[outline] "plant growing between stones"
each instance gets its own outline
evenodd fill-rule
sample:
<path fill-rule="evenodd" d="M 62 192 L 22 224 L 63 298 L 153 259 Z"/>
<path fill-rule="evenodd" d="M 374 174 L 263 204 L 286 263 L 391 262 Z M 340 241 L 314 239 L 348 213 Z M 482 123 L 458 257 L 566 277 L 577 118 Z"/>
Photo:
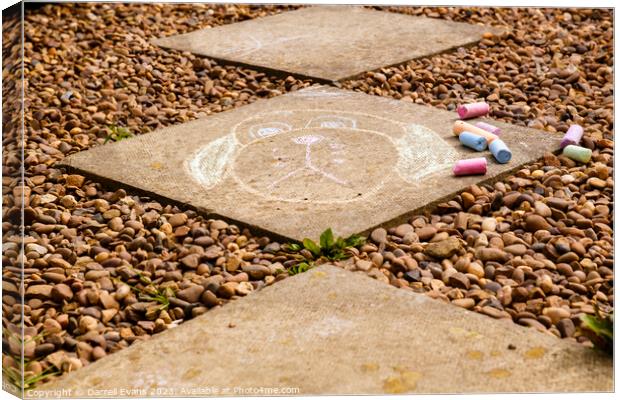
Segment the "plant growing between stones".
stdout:
<path fill-rule="evenodd" d="M 109 133 L 104 140 L 104 144 L 108 143 L 110 140 L 114 140 L 116 142 L 135 136 L 127 128 L 123 127 L 119 127 L 115 125 L 110 125 L 108 128 Z"/>
<path fill-rule="evenodd" d="M 167 288 L 163 290 L 149 286 L 138 296 L 140 300 L 154 301 L 160 304 L 159 311 L 167 310 L 170 304 L 169 297 L 172 297 L 171 289 Z"/>
<path fill-rule="evenodd" d="M 20 358 L 10 354 L 3 354 L 4 357 L 9 357 L 14 365 L 9 365 L 12 363 L 3 361 L 2 371 L 10 383 L 20 390 L 25 390 L 32 389 L 37 383 L 55 375 L 59 375 L 60 371 L 56 367 L 52 365 L 38 373 L 31 370 L 30 366 L 34 363 L 43 361 L 46 357 L 29 358 L 23 357 L 24 364 L 23 368 L 24 372 L 23 379 L 19 368 L 20 362 Z M 13 341 L 21 348 L 26 344 L 31 342 L 35 343 L 40 339 L 44 337 L 46 333 L 42 333 L 38 335 L 24 339 L 19 335 L 15 334 L 4 328 L 3 333 L 8 342 Z"/>
<path fill-rule="evenodd" d="M 592 342 L 595 346 L 609 354 L 613 354 L 613 311 L 608 314 L 602 313 L 599 307 L 595 302 L 594 306 L 596 315 L 583 315 L 581 318 L 582 323 L 580 328 L 583 332 Z"/>
<path fill-rule="evenodd" d="M 295 265 L 288 270 L 288 274 L 292 276 L 301 273 L 305 272 L 314 267 L 314 263 L 310 262 L 302 262 L 300 263 Z"/>
<path fill-rule="evenodd" d="M 169 298 L 174 296 L 173 290 L 169 288 L 161 289 L 153 286 L 151 281 L 149 278 L 139 274 L 139 280 L 147 286 L 144 288 L 133 287 L 134 290 L 137 290 L 139 300 L 154 301 L 160 304 L 159 310 L 161 311 L 169 308 L 170 303 Z"/>
<path fill-rule="evenodd" d="M 32 389 L 37 383 L 53 376 L 59 375 L 61 373 L 52 365 L 39 373 L 35 374 L 29 373 L 28 369 L 31 364 L 36 361 L 42 361 L 43 357 L 25 362 L 24 367 L 25 372 L 23 381 L 22 381 L 20 372 L 16 368 L 3 366 L 2 369 L 3 373 L 12 384 L 21 390 L 25 390 Z M 14 359 L 16 357 L 10 357 Z"/>
<path fill-rule="evenodd" d="M 352 255 L 348 254 L 347 248 L 362 246 L 366 242 L 366 238 L 355 234 L 345 238 L 339 236 L 335 238 L 331 228 L 328 228 L 320 235 L 319 244 L 308 238 L 303 239 L 302 244 L 290 243 L 284 246 L 285 251 L 295 253 L 299 252 L 303 261 L 289 269 L 289 274 L 293 275 L 307 271 L 317 264 L 321 264 L 328 261 L 336 261 L 348 258 Z"/>
<path fill-rule="evenodd" d="M 342 260 L 349 257 L 346 251 L 347 248 L 352 247 L 359 247 L 363 245 L 366 240 L 364 237 L 357 235 L 352 235 L 346 238 L 339 237 L 335 238 L 331 228 L 329 228 L 320 235 L 319 243 L 318 244 L 306 237 L 302 242 L 305 249 L 309 251 L 317 259 L 323 258 L 332 261 Z"/>
<path fill-rule="evenodd" d="M 144 288 L 124 282 L 123 283 L 128 285 L 130 289 L 137 293 L 139 300 L 152 301 L 159 303 L 160 305 L 159 309 L 160 311 L 168 309 L 170 304 L 169 298 L 174 296 L 174 293 L 171 288 L 161 289 L 153 286 L 150 279 L 136 271 L 139 279 L 142 284 L 146 285 Z M 117 280 L 119 282 L 123 281 Z"/>

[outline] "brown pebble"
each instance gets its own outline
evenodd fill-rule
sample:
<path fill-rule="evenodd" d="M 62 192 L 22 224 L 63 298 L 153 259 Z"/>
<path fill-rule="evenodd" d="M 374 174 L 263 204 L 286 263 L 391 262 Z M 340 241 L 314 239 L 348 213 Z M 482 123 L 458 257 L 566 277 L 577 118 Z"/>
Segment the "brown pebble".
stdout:
<path fill-rule="evenodd" d="M 403 237 L 409 233 L 415 232 L 414 231 L 414 229 L 412 225 L 408 224 L 402 224 L 398 226 L 397 226 L 394 231 L 397 236 Z"/>
<path fill-rule="evenodd" d="M 448 282 L 451 286 L 467 290 L 470 286 L 470 282 L 468 278 L 463 274 L 458 272 L 456 272 L 449 277 Z"/>
<path fill-rule="evenodd" d="M 550 230 L 551 226 L 543 217 L 539 215 L 531 214 L 526 217 L 525 224 L 525 229 L 530 232 L 535 232 L 539 230 Z"/>
<path fill-rule="evenodd" d="M 467 273 L 471 274 L 477 277 L 478 278 L 483 278 L 485 275 L 485 271 L 483 267 L 479 264 L 476 262 L 471 262 L 467 267 Z"/>
<path fill-rule="evenodd" d="M 226 282 L 218 288 L 217 293 L 218 296 L 224 298 L 230 298 L 235 294 L 235 290 L 239 283 L 235 282 Z"/>
<path fill-rule="evenodd" d="M 488 306 L 483 306 L 481 310 L 482 313 L 489 316 L 497 319 L 504 318 L 510 318 L 510 315 L 504 311 L 498 309 L 494 307 Z"/>
<path fill-rule="evenodd" d="M 490 261 L 504 262 L 508 258 L 506 252 L 500 249 L 494 248 L 479 248 L 476 252 L 476 257 L 481 260 L 485 262 Z"/>
<path fill-rule="evenodd" d="M 187 288 L 177 292 L 176 296 L 180 299 L 188 302 L 189 303 L 194 303 L 198 302 L 202 294 L 205 290 L 203 286 L 197 285 L 192 285 Z"/>
<path fill-rule="evenodd" d="M 253 280 L 258 280 L 262 279 L 266 276 L 271 274 L 271 270 L 267 267 L 263 265 L 257 264 L 250 264 L 252 265 L 243 266 L 242 268 L 243 272 L 247 273 Z"/>
<path fill-rule="evenodd" d="M 387 238 L 387 231 L 383 228 L 378 228 L 374 230 L 373 230 L 370 236 L 370 237 L 375 243 L 379 243 L 380 244 L 386 242 Z"/>
<path fill-rule="evenodd" d="M 205 290 L 201 296 L 201 302 L 210 307 L 218 306 L 221 302 L 214 293 L 209 290 Z"/>
<path fill-rule="evenodd" d="M 566 318 L 557 322 L 556 325 L 563 338 L 572 337 L 574 336 L 576 330 L 575 326 L 573 322 L 570 318 Z"/>
<path fill-rule="evenodd" d="M 82 333 L 84 333 L 97 329 L 98 323 L 96 319 L 90 316 L 82 316 L 79 321 L 79 327 Z"/>
<path fill-rule="evenodd" d="M 62 327 L 59 322 L 51 318 L 47 318 L 43 324 L 43 328 L 45 332 L 50 333 L 58 333 L 62 331 Z"/>
<path fill-rule="evenodd" d="M 607 185 L 606 181 L 595 177 L 593 177 L 588 179 L 587 184 L 591 187 L 597 189 L 604 189 Z"/>
<path fill-rule="evenodd" d="M 118 309 L 119 305 L 117 301 L 115 300 L 114 296 L 104 291 L 99 294 L 99 301 L 101 305 L 104 309 Z"/>
<path fill-rule="evenodd" d="M 42 284 L 40 285 L 31 285 L 27 287 L 25 295 L 28 298 L 36 298 L 44 300 L 50 298 L 53 288 L 51 285 L 46 285 Z"/>
<path fill-rule="evenodd" d="M 168 218 L 168 221 L 173 228 L 175 228 L 180 226 L 186 223 L 188 219 L 188 216 L 184 213 L 177 213 L 179 214 L 174 214 Z"/>
<path fill-rule="evenodd" d="M 443 259 L 448 258 L 459 252 L 461 248 L 461 244 L 459 240 L 455 237 L 451 237 L 447 239 L 437 242 L 429 243 L 426 247 L 424 251 L 425 254 L 438 259 Z"/>
<path fill-rule="evenodd" d="M 470 309 L 474 307 L 475 303 L 474 299 L 468 298 L 464 298 L 462 299 L 456 299 L 452 301 L 452 305 L 453 304 L 466 309 Z"/>
<path fill-rule="evenodd" d="M 91 355 L 94 358 L 92 359 L 98 360 L 106 356 L 106 352 L 105 351 L 102 347 L 98 346 L 97 346 L 93 348 Z"/>
<path fill-rule="evenodd" d="M 570 315 L 570 311 L 563 308 L 557 307 L 548 307 L 544 309 L 543 310 L 543 315 L 544 315 L 550 318 L 551 322 L 551 323 L 556 324 L 562 319 L 569 318 L 571 314 Z"/>
<path fill-rule="evenodd" d="M 436 228 L 432 226 L 426 226 L 424 227 L 416 230 L 416 234 L 417 234 L 420 241 L 424 242 L 429 240 L 433 238 L 437 232 Z"/>
<path fill-rule="evenodd" d="M 229 225 L 228 223 L 222 220 L 215 220 L 210 224 L 210 228 L 212 229 L 219 230 L 226 229 Z"/>
<path fill-rule="evenodd" d="M 85 179 L 84 176 L 78 175 L 68 175 L 66 179 L 66 183 L 68 187 L 72 187 L 81 188 L 83 184 Z"/>
<path fill-rule="evenodd" d="M 192 269 L 196 269 L 198 266 L 200 262 L 200 256 L 197 254 L 189 254 L 180 260 L 181 264 L 188 268 Z"/>
<path fill-rule="evenodd" d="M 57 302 L 67 301 L 73 299 L 73 291 L 68 285 L 61 283 L 55 285 L 51 291 L 51 295 L 53 300 Z"/>
<path fill-rule="evenodd" d="M 525 245 L 521 244 L 515 244 L 508 246 L 504 247 L 504 251 L 513 255 L 517 256 L 521 256 L 527 252 L 527 248 Z"/>
<path fill-rule="evenodd" d="M 522 318 L 517 321 L 518 324 L 534 328 L 540 331 L 545 331 L 546 327 L 535 319 L 527 318 Z"/>

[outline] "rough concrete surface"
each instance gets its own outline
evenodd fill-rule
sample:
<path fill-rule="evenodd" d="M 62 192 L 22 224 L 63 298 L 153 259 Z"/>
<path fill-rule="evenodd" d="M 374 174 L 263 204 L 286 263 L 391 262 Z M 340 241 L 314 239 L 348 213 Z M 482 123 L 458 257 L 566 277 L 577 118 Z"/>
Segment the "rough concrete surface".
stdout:
<path fill-rule="evenodd" d="M 153 42 L 160 46 L 194 53 L 230 62 L 273 70 L 326 81 L 338 81 L 354 76 L 366 71 L 396 64 L 476 42 L 481 39 L 483 33 L 495 30 L 488 27 L 365 9 L 358 7 L 323 6 L 306 8 L 281 14 L 158 39 Z"/>
<path fill-rule="evenodd" d="M 252 388 L 299 388 L 298 395 L 325 394 L 532 392 L 613 391 L 612 359 L 599 352 L 510 322 L 497 320 L 378 282 L 364 275 L 324 265 L 276 284 L 190 321 L 43 386 L 40 390 L 64 389 L 73 396 L 88 397 L 109 394 L 116 390 L 115 396 L 122 397 L 120 390 L 144 389 L 139 395 L 184 396 L 188 395 L 259 394 Z"/>
<path fill-rule="evenodd" d="M 316 239 L 328 226 L 341 236 L 367 231 L 378 225 L 406 218 L 413 211 L 470 185 L 516 168 L 558 147 L 560 135 L 495 122 L 505 133 L 502 137 L 514 154 L 509 164 L 498 164 L 489 152 L 477 153 L 461 145 L 451 131 L 456 113 L 355 92 L 322 86 L 309 88 L 183 124 L 168 127 L 152 133 L 74 154 L 62 162 L 84 173 L 122 183 L 145 192 L 197 207 L 205 213 L 263 229 L 284 237 L 301 240 L 305 237 Z M 451 170 L 455 160 L 487 156 L 489 168 L 485 176 L 453 177 Z"/>

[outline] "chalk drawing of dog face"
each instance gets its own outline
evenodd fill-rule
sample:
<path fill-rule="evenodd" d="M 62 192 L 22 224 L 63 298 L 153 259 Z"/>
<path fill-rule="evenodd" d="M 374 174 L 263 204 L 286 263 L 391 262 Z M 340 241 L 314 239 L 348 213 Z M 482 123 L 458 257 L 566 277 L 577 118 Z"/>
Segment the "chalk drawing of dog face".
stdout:
<path fill-rule="evenodd" d="M 315 109 L 275 111 L 246 119 L 235 126 L 231 133 L 207 144 L 196 152 L 186 163 L 186 170 L 197 182 L 207 189 L 216 185 L 227 176 L 232 177 L 246 190 L 264 198 L 285 201 L 342 202 L 353 201 L 380 191 L 387 177 L 397 173 L 406 184 L 418 184 L 422 178 L 451 166 L 458 157 L 456 151 L 433 131 L 421 125 L 402 123 L 369 114 Z"/>

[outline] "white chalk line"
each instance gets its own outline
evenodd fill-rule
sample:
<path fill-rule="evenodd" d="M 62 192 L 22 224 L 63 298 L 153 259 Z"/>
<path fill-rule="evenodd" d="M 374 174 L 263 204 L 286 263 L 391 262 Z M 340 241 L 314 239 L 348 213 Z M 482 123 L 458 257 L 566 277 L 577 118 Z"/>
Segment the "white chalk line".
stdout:
<path fill-rule="evenodd" d="M 301 203 L 308 202 L 307 200 L 291 199 L 274 196 L 258 190 L 248 185 L 240 178 L 236 169 L 236 161 L 243 148 L 247 147 L 260 140 L 258 139 L 254 141 L 242 146 L 236 153 L 232 162 L 232 167 L 229 172 L 231 177 L 248 191 L 252 193 L 273 201 L 282 201 L 294 203 Z M 361 200 L 367 197 L 377 194 L 383 187 L 387 179 L 381 179 L 370 188 L 369 189 L 365 189 L 363 194 L 354 198 L 349 199 L 311 200 L 312 203 L 320 204 L 343 203 L 347 203 Z M 359 132 L 378 135 L 384 137 L 393 145 L 395 145 L 395 143 L 391 137 L 383 132 L 360 129 L 351 129 Z M 299 129 L 295 129 L 286 133 L 307 132 L 307 128 L 303 128 Z M 300 168 L 289 173 L 289 177 L 297 173 L 307 168 Z M 315 127 L 309 129 L 318 130 L 322 128 Z M 339 179 L 337 178 L 332 176 L 332 178 Z"/>
<path fill-rule="evenodd" d="M 249 44 L 245 43 L 238 47 L 232 47 L 225 49 L 221 50 L 222 56 L 229 56 L 233 55 L 236 57 L 245 57 L 258 51 L 267 49 L 267 48 L 304 38 L 311 36 L 309 35 L 300 35 L 289 37 L 284 37 L 275 39 L 265 38 L 270 41 L 266 44 L 265 44 L 254 36 L 250 35 L 248 37 L 253 43 Z"/>
<path fill-rule="evenodd" d="M 437 134 L 432 130 L 421 125 L 413 124 L 407 127 L 407 133 L 397 140 L 397 145 L 400 157 L 395 169 L 402 179 L 411 184 L 417 184 L 423 178 L 443 170 L 451 166 L 460 156 L 453 147 L 448 144 Z M 413 150 L 418 148 L 418 152 Z M 440 148 L 436 148 L 439 144 Z"/>
<path fill-rule="evenodd" d="M 232 129 L 233 134 L 240 134 L 238 131 L 240 126 L 254 119 L 264 118 L 273 114 L 310 113 L 324 113 L 324 116 L 342 114 L 349 114 L 349 115 L 365 117 L 376 120 L 382 120 L 392 124 L 404 132 L 408 124 L 382 117 L 366 113 L 350 111 L 338 111 L 323 109 L 290 109 L 288 110 L 276 110 L 268 113 L 260 114 L 247 118 L 234 125 Z M 265 122 L 254 124 L 251 126 L 271 123 L 273 122 Z M 248 146 L 251 142 L 247 144 L 240 144 L 243 146 Z M 280 121 L 273 121 L 276 123 L 283 123 Z M 388 136 L 389 140 L 394 140 Z M 344 118 L 352 119 L 353 118 L 343 117 Z M 318 117 L 312 117 L 313 119 Z M 294 130 L 300 129 L 298 128 Z"/>
<path fill-rule="evenodd" d="M 240 126 L 252 120 L 257 120 L 274 114 L 279 115 L 283 114 L 290 115 L 296 112 L 309 113 L 324 113 L 328 114 L 311 118 L 306 126 L 310 125 L 314 120 L 327 119 L 335 119 L 346 120 L 353 123 L 353 127 L 332 127 L 332 129 L 348 129 L 380 135 L 388 139 L 395 146 L 400 156 L 393 168 L 404 181 L 413 184 L 418 184 L 421 178 L 437 172 L 449 166 L 457 159 L 458 155 L 454 149 L 449 145 L 434 131 L 419 124 L 408 124 L 382 117 L 366 113 L 318 109 L 290 110 L 275 111 L 250 117 L 234 125 L 231 133 L 210 143 L 197 152 L 192 159 L 186 162 L 186 171 L 205 187 L 210 188 L 216 185 L 227 171 L 227 165 L 233 164 L 229 169 L 232 176 L 237 182 L 251 192 L 255 193 L 272 200 L 292 202 L 305 202 L 305 200 L 287 199 L 269 195 L 254 189 L 243 182 L 236 173 L 235 168 L 237 157 L 244 148 L 264 138 L 304 129 L 295 129 L 289 124 L 279 121 L 259 123 L 250 126 L 250 130 L 263 125 L 280 125 L 290 130 L 271 131 L 274 134 L 260 135 L 249 135 L 255 139 L 245 144 L 238 142 L 235 137 Z M 357 128 L 357 120 L 339 114 L 359 116 L 368 118 L 372 120 L 382 120 L 390 123 L 405 132 L 400 138 L 395 138 L 382 132 Z M 318 200 L 314 200 L 315 203 L 336 203 L 357 201 L 374 194 L 384 185 L 385 180 L 381 180 L 378 184 L 361 196 L 350 199 Z M 433 145 L 437 146 L 437 139 L 443 144 L 441 151 L 433 151 L 413 152 L 415 148 L 429 149 Z M 345 183 L 332 175 L 330 179 L 341 184 Z M 300 170 L 288 173 L 289 178 Z M 330 174 L 324 171 L 316 171 L 325 174 Z M 232 136 L 232 140 L 226 138 Z"/>
<path fill-rule="evenodd" d="M 230 160 L 234 155 L 238 143 L 234 135 L 229 134 L 215 140 L 204 146 L 191 157 L 184 162 L 185 171 L 207 189 L 214 187 L 221 179 Z"/>

